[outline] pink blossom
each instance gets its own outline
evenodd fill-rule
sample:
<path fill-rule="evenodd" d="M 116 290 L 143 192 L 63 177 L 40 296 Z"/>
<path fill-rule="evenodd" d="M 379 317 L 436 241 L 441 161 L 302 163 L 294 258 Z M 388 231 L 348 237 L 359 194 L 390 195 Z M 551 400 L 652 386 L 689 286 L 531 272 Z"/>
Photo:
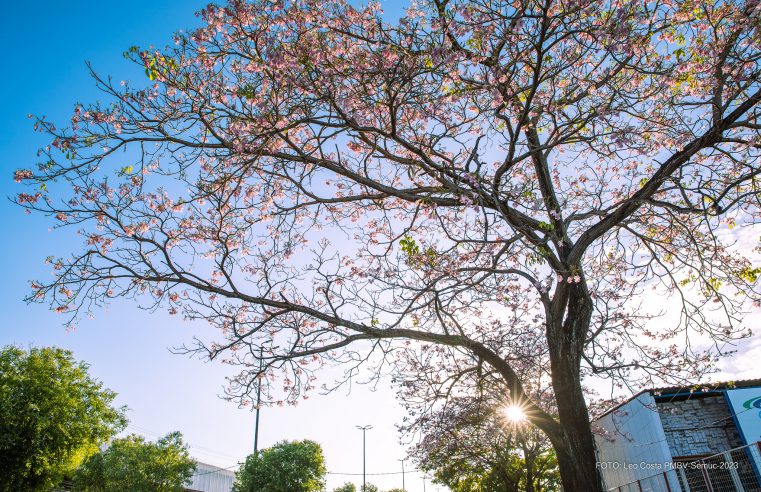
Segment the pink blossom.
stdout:
<path fill-rule="evenodd" d="M 32 171 L 27 169 L 19 169 L 14 172 L 14 181 L 18 183 L 19 182 L 26 179 L 30 179 L 34 176 L 33 175 Z"/>

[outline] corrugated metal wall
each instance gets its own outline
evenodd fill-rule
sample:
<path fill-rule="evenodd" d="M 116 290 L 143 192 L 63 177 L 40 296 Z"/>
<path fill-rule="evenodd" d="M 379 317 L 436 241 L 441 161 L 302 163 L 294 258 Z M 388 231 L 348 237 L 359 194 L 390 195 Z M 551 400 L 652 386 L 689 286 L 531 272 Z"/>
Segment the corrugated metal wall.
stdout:
<path fill-rule="evenodd" d="M 595 435 L 598 452 L 598 460 L 606 486 L 612 488 L 666 472 L 669 468 L 672 458 L 654 399 L 649 393 L 644 393 L 593 423 L 606 431 L 604 435 Z M 675 487 L 671 490 L 679 490 L 675 477 L 669 477 L 669 483 Z M 668 488 L 664 483 L 663 492 Z"/>
<path fill-rule="evenodd" d="M 192 478 L 192 484 L 186 489 L 194 492 L 231 492 L 235 477 L 234 471 L 225 469 L 199 462 Z"/>

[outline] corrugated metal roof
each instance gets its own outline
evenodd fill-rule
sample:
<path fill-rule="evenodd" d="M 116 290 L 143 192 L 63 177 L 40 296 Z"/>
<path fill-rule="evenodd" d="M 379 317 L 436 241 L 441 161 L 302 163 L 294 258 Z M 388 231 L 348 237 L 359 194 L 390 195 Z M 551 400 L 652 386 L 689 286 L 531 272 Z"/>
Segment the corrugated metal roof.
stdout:
<path fill-rule="evenodd" d="M 658 388 L 647 390 L 653 393 L 664 394 L 668 394 L 688 392 L 699 393 L 706 390 L 712 391 L 750 387 L 761 386 L 761 378 L 752 379 L 700 384 L 689 386 L 676 387 L 678 386 Z"/>
<path fill-rule="evenodd" d="M 696 384 L 689 386 L 676 386 L 646 389 L 640 391 L 624 401 L 616 405 L 597 416 L 592 420 L 593 422 L 601 418 L 633 400 L 643 393 L 648 393 L 653 394 L 656 398 L 661 395 L 668 395 L 678 393 L 691 393 L 698 396 L 702 393 L 706 393 L 710 391 L 718 391 L 730 389 L 761 386 L 761 378 L 743 380 Z"/>

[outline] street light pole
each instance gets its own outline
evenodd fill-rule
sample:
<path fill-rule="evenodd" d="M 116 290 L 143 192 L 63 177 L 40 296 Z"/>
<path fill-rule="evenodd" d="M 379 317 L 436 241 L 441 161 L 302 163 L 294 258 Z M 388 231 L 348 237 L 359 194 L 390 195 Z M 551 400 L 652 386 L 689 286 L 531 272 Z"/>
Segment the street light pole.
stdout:
<path fill-rule="evenodd" d="M 397 460 L 400 461 L 402 466 L 402 481 L 403 479 L 402 487 L 402 491 L 405 492 L 406 492 L 405 481 L 405 477 L 404 458 L 400 459 Z"/>
<path fill-rule="evenodd" d="M 255 423 L 254 450 L 255 455 L 258 451 L 258 445 L 259 423 L 260 417 L 261 395 L 261 383 L 262 379 L 261 376 L 257 385 L 257 401 Z M 264 348 L 260 347 L 260 359 L 259 369 L 260 374 L 263 366 L 262 356 Z"/>
<path fill-rule="evenodd" d="M 362 430 L 363 436 L 363 481 L 362 492 L 366 492 L 366 430 L 372 429 L 372 425 L 368 425 L 362 426 L 357 425 L 356 428 Z"/>

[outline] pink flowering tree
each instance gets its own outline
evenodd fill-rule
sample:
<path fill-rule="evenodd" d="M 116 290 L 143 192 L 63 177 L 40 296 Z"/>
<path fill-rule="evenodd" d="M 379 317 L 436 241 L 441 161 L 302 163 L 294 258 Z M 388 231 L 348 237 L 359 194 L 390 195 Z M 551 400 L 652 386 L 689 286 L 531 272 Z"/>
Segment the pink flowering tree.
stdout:
<path fill-rule="evenodd" d="M 451 398 L 446 406 L 415 421 L 413 428 L 422 435 L 420 441 L 410 449 L 410 455 L 418 468 L 433 475 L 435 480 L 455 491 L 497 491 L 554 492 L 559 490 L 559 477 L 556 460 L 550 443 L 542 432 L 528 426 L 524 422 L 512 420 L 505 415 L 501 400 L 496 393 L 491 395 L 484 395 L 484 399 Z"/>
<path fill-rule="evenodd" d="M 499 379 L 512 401 L 518 401 L 555 447 L 565 490 L 600 490 L 583 384 L 592 375 L 630 386 L 697 380 L 734 341 L 749 334 L 741 319 L 758 300 L 757 267 L 731 244 L 734 233 L 759 221 L 761 35 L 758 0 L 629 2 L 621 0 L 435 0 L 415 2 L 397 22 L 384 18 L 376 3 L 359 8 L 338 0 L 238 0 L 202 11 L 204 27 L 176 37 L 176 46 L 161 50 L 131 49 L 126 55 L 143 67 L 150 81 L 119 84 L 93 74 L 105 100 L 102 104 L 78 105 L 67 129 L 38 118 L 36 127 L 53 138 L 36 169 L 16 171 L 15 178 L 30 185 L 17 202 L 80 232 L 84 247 L 72 255 L 53 258 L 54 280 L 33 282 L 31 300 L 46 301 L 73 321 L 112 299 L 126 297 L 218 326 L 219 338 L 184 348 L 242 367 L 229 386 L 229 396 L 246 404 L 260 386 L 267 402 L 294 402 L 315 385 L 315 371 L 325 365 L 341 364 L 350 380 L 363 364 L 379 374 L 388 369 L 445 385 L 463 374 L 488 374 Z M 541 371 L 552 390 L 552 409 L 524 388 L 521 373 Z M 645 302 L 652 289 L 670 303 L 664 320 L 653 319 L 664 311 Z"/>

